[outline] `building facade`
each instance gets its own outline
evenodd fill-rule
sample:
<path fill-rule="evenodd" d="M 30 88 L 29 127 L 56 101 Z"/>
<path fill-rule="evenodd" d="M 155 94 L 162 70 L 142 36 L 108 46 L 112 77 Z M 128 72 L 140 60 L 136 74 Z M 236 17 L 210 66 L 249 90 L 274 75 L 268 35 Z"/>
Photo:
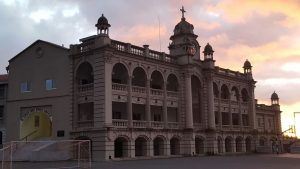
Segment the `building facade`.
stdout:
<path fill-rule="evenodd" d="M 7 122 L 17 124 L 21 127 L 12 129 L 8 124 L 6 129 L 12 133 L 8 140 L 22 139 L 26 138 L 32 140 L 44 138 L 53 139 L 59 139 L 59 133 L 65 131 L 62 138 L 83 139 L 89 139 L 92 143 L 92 155 L 95 160 L 122 158 L 132 158 L 166 156 L 260 152 L 271 152 L 275 145 L 280 144 L 281 136 L 280 108 L 278 95 L 273 92 L 270 106 L 257 104 L 254 93 L 255 81 L 252 76 L 252 67 L 249 61 L 245 61 L 243 73 L 215 66 L 214 50 L 208 42 L 202 52 L 193 28 L 182 13 L 181 21 L 174 27 L 174 33 L 170 38 L 171 42 L 169 46 L 170 54 L 149 49 L 148 44 L 141 47 L 111 39 L 109 35 L 110 24 L 106 18 L 102 15 L 96 24 L 97 34 L 80 40 L 80 44 L 74 44 L 68 49 L 43 41 L 37 41 L 10 61 L 9 68 L 8 116 Z M 37 125 L 35 129 L 26 127 L 36 123 L 36 116 L 43 116 L 49 124 L 41 129 Z M 46 90 L 49 81 L 54 79 L 58 87 L 51 91 Z M 31 132 L 37 130 L 41 133 L 49 132 L 48 136 Z M 31 66 L 26 67 L 24 62 Z"/>
<path fill-rule="evenodd" d="M 6 104 L 7 92 L 8 76 L 6 75 L 0 75 L 0 145 L 1 145 L 5 142 L 6 132 L 5 127 L 5 123 L 4 125 L 5 119 L 4 121 L 6 114 Z"/>

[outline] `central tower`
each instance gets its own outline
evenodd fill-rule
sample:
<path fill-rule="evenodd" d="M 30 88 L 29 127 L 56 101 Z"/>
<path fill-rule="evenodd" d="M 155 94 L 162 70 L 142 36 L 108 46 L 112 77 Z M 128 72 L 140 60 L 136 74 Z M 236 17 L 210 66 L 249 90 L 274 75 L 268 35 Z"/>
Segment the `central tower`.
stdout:
<path fill-rule="evenodd" d="M 179 63 L 183 64 L 190 63 L 193 59 L 196 60 L 200 60 L 200 46 L 196 39 L 197 39 L 198 36 L 194 34 L 193 29 L 194 31 L 194 26 L 188 22 L 187 22 L 185 17 L 184 15 L 185 11 L 183 6 L 180 10 L 182 13 L 182 17 L 180 22 L 175 26 L 174 30 L 174 34 L 170 37 L 171 43 L 169 46 L 170 54 L 171 55 L 179 59 Z"/>

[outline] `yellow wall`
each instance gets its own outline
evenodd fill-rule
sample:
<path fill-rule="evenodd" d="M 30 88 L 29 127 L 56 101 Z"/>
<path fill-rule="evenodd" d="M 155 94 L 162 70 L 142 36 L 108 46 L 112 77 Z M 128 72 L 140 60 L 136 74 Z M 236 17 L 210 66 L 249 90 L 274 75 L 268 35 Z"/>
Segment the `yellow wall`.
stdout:
<path fill-rule="evenodd" d="M 32 140 L 36 140 L 41 138 L 50 137 L 51 137 L 52 127 L 51 121 L 46 113 L 42 112 L 33 112 L 35 113 L 31 113 L 23 122 L 20 127 L 20 139 L 25 139 L 24 137 L 28 136 L 31 133 L 35 131 L 37 131 L 26 139 L 29 141 Z M 39 127 L 35 127 L 35 116 L 39 116 Z"/>

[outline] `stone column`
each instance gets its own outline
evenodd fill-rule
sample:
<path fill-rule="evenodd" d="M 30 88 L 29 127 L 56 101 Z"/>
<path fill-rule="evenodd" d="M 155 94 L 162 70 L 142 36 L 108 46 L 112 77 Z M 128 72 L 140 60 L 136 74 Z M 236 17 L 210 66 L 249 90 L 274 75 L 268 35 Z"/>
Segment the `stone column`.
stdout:
<path fill-rule="evenodd" d="M 168 119 L 167 108 L 167 85 L 166 83 L 168 82 L 164 82 L 164 86 L 163 87 L 164 91 L 164 95 L 163 108 L 163 116 L 164 124 L 165 128 L 168 128 L 168 121 L 167 117 Z"/>
<path fill-rule="evenodd" d="M 251 96 L 252 96 L 250 104 L 251 104 L 250 109 L 251 113 L 250 111 L 250 116 L 251 126 L 253 129 L 257 129 L 256 113 L 256 104 L 254 91 L 255 85 L 253 84 L 251 88 Z"/>
<path fill-rule="evenodd" d="M 146 92 L 147 96 L 146 101 L 146 115 L 147 127 L 151 127 L 151 117 L 150 102 L 150 79 L 147 79 L 146 86 Z"/>
<path fill-rule="evenodd" d="M 186 89 L 185 93 L 186 95 L 185 94 L 185 99 L 186 105 L 185 103 L 186 109 L 186 128 L 193 128 L 193 118 L 192 101 L 192 90 L 191 81 L 191 77 L 189 73 L 187 73 L 185 77 L 185 91 Z"/>
<path fill-rule="evenodd" d="M 128 91 L 127 103 L 127 107 L 128 123 L 128 127 L 131 128 L 133 127 L 133 116 L 132 112 L 133 114 L 132 109 L 132 76 L 129 76 L 128 81 L 127 87 L 128 87 L 127 91 Z"/>
<path fill-rule="evenodd" d="M 236 152 L 236 142 L 234 138 L 232 140 L 232 146 L 231 144 L 232 148 L 232 152 Z"/>
<path fill-rule="evenodd" d="M 246 152 L 246 142 L 244 138 L 242 141 L 242 152 Z"/>
<path fill-rule="evenodd" d="M 130 147 L 129 152 L 129 157 L 134 158 L 135 156 L 135 140 L 131 139 L 133 140 L 128 141 L 130 142 L 129 149 Z"/>
<path fill-rule="evenodd" d="M 153 156 L 154 156 L 154 149 L 153 140 L 152 138 L 149 142 L 149 151 L 148 149 L 149 153 L 148 153 L 150 157 Z"/>
<path fill-rule="evenodd" d="M 106 60 L 104 68 L 105 70 L 105 121 L 104 125 L 107 126 L 112 126 L 112 78 L 111 80 L 112 74 L 112 64 L 110 60 L 111 59 L 107 59 L 107 62 Z"/>
<path fill-rule="evenodd" d="M 208 85 L 208 126 L 210 129 L 214 129 L 216 128 L 215 119 L 214 104 L 214 100 L 213 85 L 213 81 L 211 75 L 208 75 L 211 77 L 208 77 L 208 83 L 207 81 Z"/>
<path fill-rule="evenodd" d="M 229 104 L 229 123 L 231 130 L 233 126 L 232 118 L 232 114 L 231 101 L 231 94 L 229 94 L 229 100 L 228 98 Z M 229 92 L 231 92 L 231 91 L 230 88 L 231 90 L 231 85 L 229 83 Z"/>

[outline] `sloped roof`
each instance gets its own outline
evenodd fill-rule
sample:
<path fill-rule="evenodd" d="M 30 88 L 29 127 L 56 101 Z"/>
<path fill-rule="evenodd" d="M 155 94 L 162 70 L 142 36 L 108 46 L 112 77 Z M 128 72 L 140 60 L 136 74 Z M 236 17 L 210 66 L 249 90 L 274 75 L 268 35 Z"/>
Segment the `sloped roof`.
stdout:
<path fill-rule="evenodd" d="M 55 44 L 50 42 L 38 39 L 39 40 L 37 40 L 22 51 L 8 61 L 10 62 L 12 61 L 19 56 L 30 48 L 38 43 L 45 43 L 52 46 L 65 50 L 69 50 L 68 48 Z"/>

